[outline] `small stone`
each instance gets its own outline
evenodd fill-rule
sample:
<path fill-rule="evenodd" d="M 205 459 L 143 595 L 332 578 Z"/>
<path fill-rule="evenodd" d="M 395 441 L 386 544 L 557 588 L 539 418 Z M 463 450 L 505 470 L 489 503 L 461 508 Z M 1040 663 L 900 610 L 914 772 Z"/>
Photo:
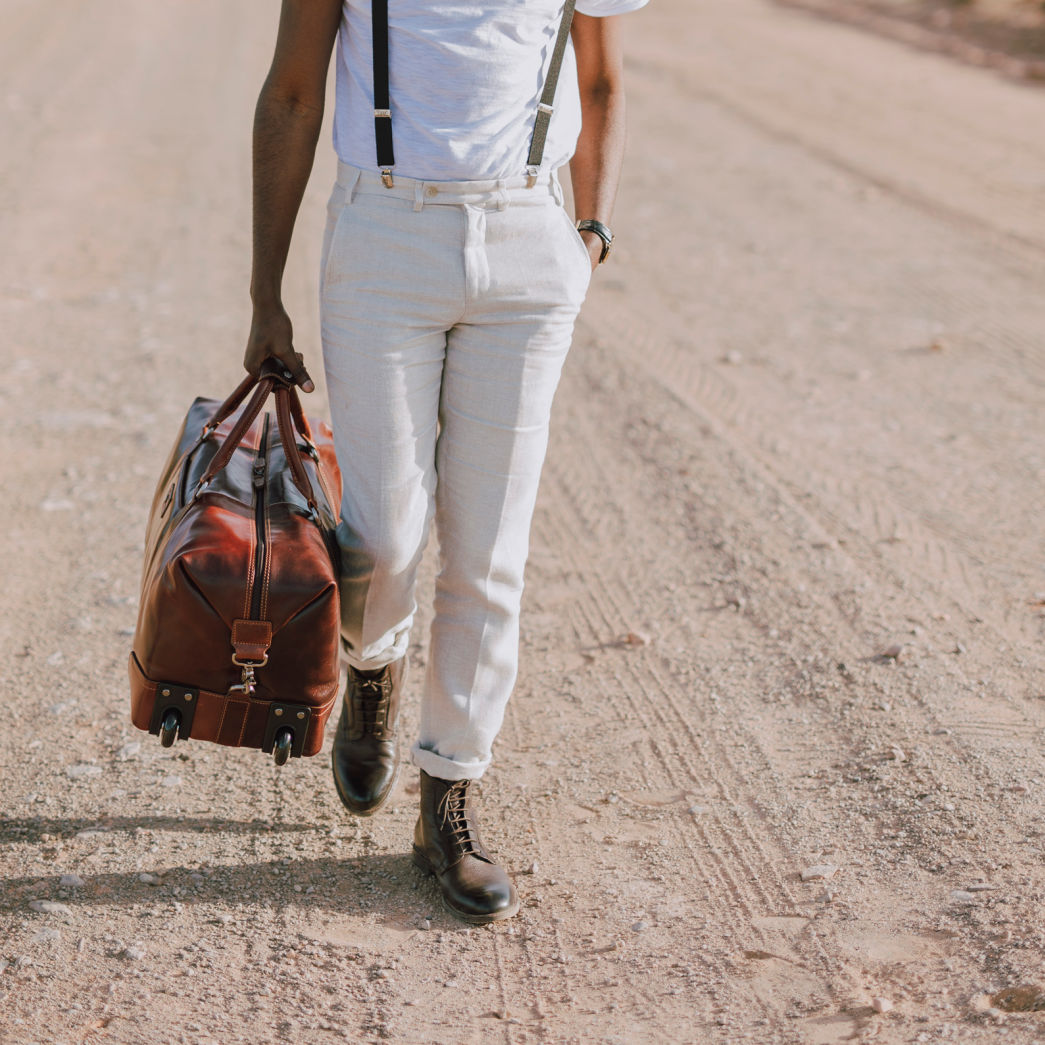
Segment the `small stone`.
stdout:
<path fill-rule="evenodd" d="M 963 654 L 967 652 L 966 646 L 960 642 L 957 642 L 953 650 L 953 653 L 958 654 Z"/>
<path fill-rule="evenodd" d="M 900 644 L 894 644 L 882 650 L 878 655 L 880 659 L 887 660 L 898 661 L 902 656 L 904 652 L 904 647 Z"/>
<path fill-rule="evenodd" d="M 984 882 L 972 883 L 966 887 L 966 891 L 973 893 L 989 891 L 996 889 L 997 887 L 992 884 Z"/>
<path fill-rule="evenodd" d="M 151 886 L 155 886 L 159 885 L 159 877 L 154 874 L 146 872 L 141 872 L 138 877 L 141 883 Z"/>
<path fill-rule="evenodd" d="M 176 788 L 181 786 L 183 781 L 181 776 L 176 774 L 170 774 L 161 779 L 162 786 L 169 788 Z"/>
<path fill-rule="evenodd" d="M 634 923 L 631 927 L 632 931 L 637 933 L 645 931 L 649 927 L 647 922 L 641 920 Z"/>
<path fill-rule="evenodd" d="M 137 757 L 141 750 L 141 743 L 137 741 L 133 741 L 125 744 L 117 751 L 116 756 L 117 760 L 122 761 L 128 761 Z"/>
<path fill-rule="evenodd" d="M 46 928 L 35 934 L 32 938 L 32 943 L 47 943 L 59 941 L 62 935 L 59 930 L 52 928 Z"/>
<path fill-rule="evenodd" d="M 891 1011 L 894 1006 L 893 1002 L 889 999 L 884 997 L 876 997 L 871 999 L 871 1006 L 876 1013 L 885 1013 Z"/>
<path fill-rule="evenodd" d="M 65 904 L 44 900 L 35 900 L 29 902 L 29 908 L 39 913 L 62 916 L 71 916 L 72 912 L 70 908 Z"/>
<path fill-rule="evenodd" d="M 532 861 L 523 871 L 524 874 L 532 875 L 537 873 L 539 869 L 539 865 L 537 861 Z"/>
<path fill-rule="evenodd" d="M 957 903 L 968 903 L 975 902 L 977 898 L 976 894 L 970 891 L 964 890 L 953 890 L 950 895 L 951 901 Z"/>
<path fill-rule="evenodd" d="M 639 647 L 648 645 L 652 639 L 647 633 L 639 631 L 629 631 L 625 636 L 623 640 L 625 645 Z"/>
<path fill-rule="evenodd" d="M 801 873 L 801 878 L 803 882 L 822 880 L 828 880 L 834 877 L 838 872 L 838 866 L 826 864 L 807 866 Z"/>
<path fill-rule="evenodd" d="M 722 361 L 731 365 L 738 365 L 742 364 L 744 358 L 741 352 L 737 350 L 730 350 L 722 357 Z"/>
<path fill-rule="evenodd" d="M 217 922 L 223 925 L 228 925 L 233 923 L 234 919 L 232 915 L 226 913 L 217 916 Z"/>
<path fill-rule="evenodd" d="M 131 945 L 124 948 L 119 955 L 129 961 L 142 961 L 146 956 L 146 951 L 141 946 L 135 945 Z"/>
<path fill-rule="evenodd" d="M 832 903 L 839 895 L 838 891 L 833 889 L 826 889 L 816 897 L 817 902 L 822 903 Z"/>
<path fill-rule="evenodd" d="M 907 756 L 904 750 L 896 745 L 892 745 L 887 753 L 887 757 L 892 760 L 903 763 L 907 761 Z"/>
<path fill-rule="evenodd" d="M 1024 984 L 1001 990 L 989 997 L 988 1002 L 989 1007 L 1005 1012 L 1040 1012 L 1045 1011 L 1045 989 L 1039 984 Z"/>
<path fill-rule="evenodd" d="M 991 1007 L 991 995 L 987 994 L 974 994 L 969 1000 L 969 1006 L 974 1013 L 982 1013 Z"/>
<path fill-rule="evenodd" d="M 65 768 L 66 775 L 71 779 L 83 779 L 99 777 L 102 773 L 102 770 L 100 766 L 88 764 L 77 764 Z"/>
<path fill-rule="evenodd" d="M 419 924 L 419 928 L 423 931 L 429 931 L 431 928 L 431 920 L 427 918 L 423 918 Z"/>
<path fill-rule="evenodd" d="M 79 888 L 85 886 L 85 880 L 76 874 L 65 874 L 60 877 L 59 883 L 60 887 L 67 888 Z"/>
<path fill-rule="evenodd" d="M 74 836 L 74 840 L 87 841 L 92 841 L 106 838 L 108 833 L 105 829 L 94 828 L 78 831 Z"/>

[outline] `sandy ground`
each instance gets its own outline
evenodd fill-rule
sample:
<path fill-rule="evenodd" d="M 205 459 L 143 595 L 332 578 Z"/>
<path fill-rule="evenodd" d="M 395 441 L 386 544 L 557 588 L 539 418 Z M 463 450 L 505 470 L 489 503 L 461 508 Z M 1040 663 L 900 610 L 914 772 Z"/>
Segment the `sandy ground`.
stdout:
<path fill-rule="evenodd" d="M 613 263 L 598 273 L 561 389 L 526 594 L 522 675 L 482 798 L 486 839 L 515 875 L 525 905 L 515 921 L 479 930 L 452 921 L 408 859 L 416 784 L 407 773 L 388 811 L 369 822 L 349 819 L 335 799 L 326 754 L 276 770 L 263 755 L 188 743 L 167 751 L 129 725 L 125 676 L 147 503 L 162 460 L 192 397 L 224 394 L 237 379 L 247 323 L 249 122 L 275 28 L 276 0 L 203 3 L 1 0 L 0 325 L 3 472 L 0 757 L 6 801 L 0 820 L 0 1042 L 635 1043 L 1027 1042 L 1045 1040 L 1045 1015 L 1028 1011 L 1044 978 L 1045 547 L 1045 345 L 1045 92 L 759 0 L 659 0 L 628 22 L 632 133 Z M 314 282 L 332 156 L 324 144 L 290 264 L 287 293 L 303 348 L 319 373 Z"/>
<path fill-rule="evenodd" d="M 976 66 L 988 68 L 1016 79 L 1045 83 L 1045 5 L 1039 0 L 774 0 L 781 4 L 851 24 L 923 50 L 947 55 Z"/>

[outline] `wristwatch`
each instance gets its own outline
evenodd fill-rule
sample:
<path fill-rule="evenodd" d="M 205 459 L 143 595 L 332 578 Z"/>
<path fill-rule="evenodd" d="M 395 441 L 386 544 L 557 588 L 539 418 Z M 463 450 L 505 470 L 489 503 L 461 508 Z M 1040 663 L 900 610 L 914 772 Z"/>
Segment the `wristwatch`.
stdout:
<path fill-rule="evenodd" d="M 604 262 L 610 253 L 614 237 L 612 231 L 606 224 L 594 219 L 584 219 L 577 222 L 575 227 L 579 231 L 590 231 L 596 234 L 604 242 L 599 259 L 599 264 Z"/>

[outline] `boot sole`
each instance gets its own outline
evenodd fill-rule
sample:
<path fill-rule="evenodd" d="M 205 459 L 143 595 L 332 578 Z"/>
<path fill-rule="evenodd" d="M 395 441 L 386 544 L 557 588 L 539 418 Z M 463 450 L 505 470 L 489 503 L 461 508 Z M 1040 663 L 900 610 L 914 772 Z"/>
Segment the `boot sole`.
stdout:
<path fill-rule="evenodd" d="M 362 808 L 349 800 L 342 790 L 337 773 L 333 771 L 333 755 L 332 753 L 331 765 L 335 788 L 342 803 L 348 811 L 357 816 L 366 817 L 374 815 L 388 802 L 398 782 L 401 770 L 401 763 L 397 762 L 391 782 L 383 796 L 374 804 Z"/>
<path fill-rule="evenodd" d="M 479 915 L 462 911 L 452 906 L 448 901 L 441 888 L 440 893 L 443 905 L 454 917 L 467 923 L 477 925 L 487 924 L 510 918 L 518 913 L 520 906 L 518 897 L 512 906 L 486 915 Z M 424 853 L 415 846 L 412 850 L 412 859 L 415 866 L 423 872 L 439 880 L 436 873 Z"/>

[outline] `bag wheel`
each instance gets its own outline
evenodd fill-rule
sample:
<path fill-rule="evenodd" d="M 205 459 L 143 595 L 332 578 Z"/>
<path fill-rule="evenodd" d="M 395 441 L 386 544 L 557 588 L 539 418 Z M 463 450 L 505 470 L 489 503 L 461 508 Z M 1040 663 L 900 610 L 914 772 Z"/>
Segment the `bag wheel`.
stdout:
<path fill-rule="evenodd" d="M 177 737 L 181 721 L 181 717 L 177 710 L 171 708 L 165 715 L 160 727 L 159 737 L 163 747 L 171 747 L 174 743 Z"/>
<path fill-rule="evenodd" d="M 288 728 L 283 728 L 278 731 L 275 737 L 273 747 L 273 755 L 276 766 L 282 766 L 287 762 L 291 753 L 294 738 L 293 731 Z"/>

